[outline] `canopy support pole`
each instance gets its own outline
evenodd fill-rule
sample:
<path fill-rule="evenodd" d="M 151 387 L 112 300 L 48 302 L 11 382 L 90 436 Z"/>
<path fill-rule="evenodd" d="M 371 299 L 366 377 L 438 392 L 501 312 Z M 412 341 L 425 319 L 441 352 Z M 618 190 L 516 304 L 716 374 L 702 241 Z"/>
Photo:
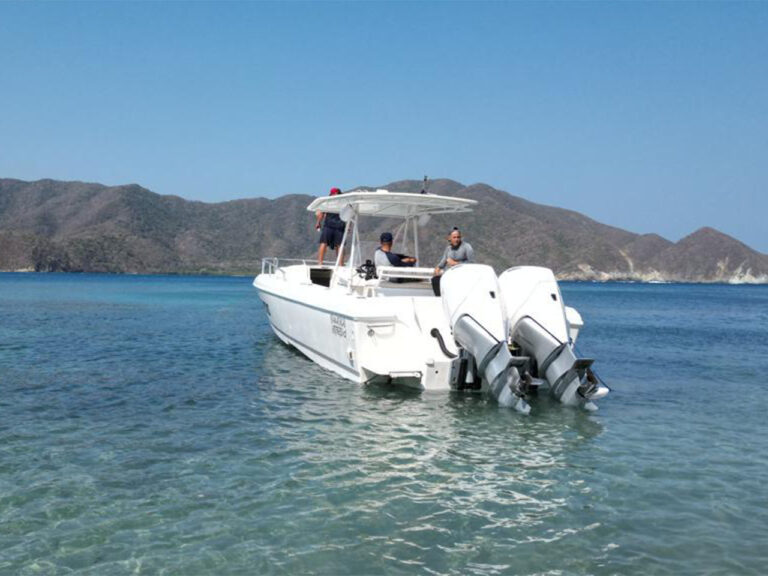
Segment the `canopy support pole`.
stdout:
<path fill-rule="evenodd" d="M 418 217 L 414 217 L 412 220 L 414 228 L 414 256 L 416 259 L 416 266 L 421 264 L 419 255 L 418 230 Z"/>

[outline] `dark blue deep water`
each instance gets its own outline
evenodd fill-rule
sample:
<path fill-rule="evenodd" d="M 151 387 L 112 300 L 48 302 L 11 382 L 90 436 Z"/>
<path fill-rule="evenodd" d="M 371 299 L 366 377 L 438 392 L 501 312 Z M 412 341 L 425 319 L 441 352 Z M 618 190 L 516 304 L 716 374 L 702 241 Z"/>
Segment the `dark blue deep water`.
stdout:
<path fill-rule="evenodd" d="M 276 341 L 248 278 L 144 277 L 73 275 L 0 274 L 0 574 L 765 574 L 768 567 L 768 287 L 610 284 L 564 284 L 565 301 L 579 309 L 587 323 L 578 343 L 583 354 L 598 358 L 599 373 L 614 389 L 595 414 L 564 408 L 543 398 L 533 402 L 534 415 L 526 418 L 474 396 L 407 393 L 385 387 L 362 387 L 335 377 Z"/>

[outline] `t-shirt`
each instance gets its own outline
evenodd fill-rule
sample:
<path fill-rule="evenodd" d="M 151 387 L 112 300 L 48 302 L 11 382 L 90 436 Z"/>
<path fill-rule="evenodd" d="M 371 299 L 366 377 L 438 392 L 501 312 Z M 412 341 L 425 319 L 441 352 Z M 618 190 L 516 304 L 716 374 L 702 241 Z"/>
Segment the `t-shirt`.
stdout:
<path fill-rule="evenodd" d="M 379 248 L 375 251 L 374 258 L 374 263 L 376 267 L 385 266 L 405 267 L 411 265 L 411 264 L 403 262 L 403 255 L 397 254 L 391 252 L 385 252 Z"/>
<path fill-rule="evenodd" d="M 343 230 L 345 228 L 345 224 L 337 213 L 325 213 L 324 222 L 323 226 L 326 227 L 339 230 Z"/>
<path fill-rule="evenodd" d="M 438 268 L 445 269 L 447 265 L 447 260 L 450 258 L 459 262 L 472 262 L 474 257 L 473 249 L 469 243 L 462 241 L 458 247 L 454 249 L 452 245 L 449 244 L 446 248 L 444 253 L 440 261 L 437 265 Z"/>

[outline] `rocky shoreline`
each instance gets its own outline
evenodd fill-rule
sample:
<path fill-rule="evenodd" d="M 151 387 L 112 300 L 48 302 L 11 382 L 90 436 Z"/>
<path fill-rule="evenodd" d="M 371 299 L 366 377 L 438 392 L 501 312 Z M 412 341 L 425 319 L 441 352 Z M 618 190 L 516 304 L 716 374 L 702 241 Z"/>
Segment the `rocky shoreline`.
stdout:
<path fill-rule="evenodd" d="M 585 274 L 574 274 L 570 273 L 556 274 L 558 280 L 567 281 L 581 281 L 602 283 L 607 282 L 620 282 L 654 284 L 677 283 L 702 284 L 730 284 L 734 285 L 749 284 L 768 284 L 768 274 L 754 276 L 748 269 L 745 273 L 740 272 L 735 274 L 696 278 L 673 276 L 666 276 L 657 271 L 628 274 L 624 271 L 605 272 L 597 271 L 591 271 Z"/>

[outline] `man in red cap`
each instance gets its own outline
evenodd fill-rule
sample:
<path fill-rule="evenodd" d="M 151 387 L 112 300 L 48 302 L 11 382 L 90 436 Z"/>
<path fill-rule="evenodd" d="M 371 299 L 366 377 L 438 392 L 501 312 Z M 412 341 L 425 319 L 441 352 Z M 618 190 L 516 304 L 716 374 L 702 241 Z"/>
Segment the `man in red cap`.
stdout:
<path fill-rule="evenodd" d="M 316 229 L 321 231 L 320 241 L 318 255 L 319 266 L 322 266 L 327 247 L 336 250 L 342 244 L 345 225 L 337 213 L 324 213 L 319 210 L 316 214 Z M 332 188 L 330 191 L 330 196 L 341 194 L 340 188 Z M 343 254 L 340 263 L 343 264 Z"/>

